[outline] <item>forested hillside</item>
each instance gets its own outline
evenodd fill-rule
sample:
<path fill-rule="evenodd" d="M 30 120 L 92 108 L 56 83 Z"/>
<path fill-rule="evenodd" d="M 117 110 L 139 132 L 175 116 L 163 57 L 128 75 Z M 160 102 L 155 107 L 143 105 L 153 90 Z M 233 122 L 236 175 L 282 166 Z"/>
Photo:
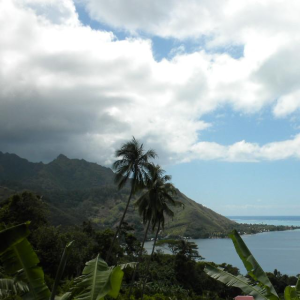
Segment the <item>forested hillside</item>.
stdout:
<path fill-rule="evenodd" d="M 13 154 L 4 153 L 0 152 L 0 201 L 4 201 L 13 193 L 25 190 L 30 190 L 42 196 L 44 201 L 48 204 L 50 211 L 50 222 L 55 225 L 67 225 L 80 224 L 85 220 L 89 219 L 100 228 L 116 226 L 124 209 L 129 192 L 127 186 L 119 192 L 114 182 L 114 174 L 111 169 L 79 159 L 68 159 L 65 155 L 60 155 L 54 160 L 47 164 L 30 162 Z M 220 235 L 230 230 L 234 223 L 226 218 L 195 202 L 178 191 L 177 199 L 185 204 L 185 209 L 177 208 L 174 219 L 167 219 L 164 234 L 178 235 L 194 237 L 207 237 L 211 235 Z M 133 204 L 129 209 L 127 221 L 134 226 L 138 233 L 142 231 L 143 227 Z"/>

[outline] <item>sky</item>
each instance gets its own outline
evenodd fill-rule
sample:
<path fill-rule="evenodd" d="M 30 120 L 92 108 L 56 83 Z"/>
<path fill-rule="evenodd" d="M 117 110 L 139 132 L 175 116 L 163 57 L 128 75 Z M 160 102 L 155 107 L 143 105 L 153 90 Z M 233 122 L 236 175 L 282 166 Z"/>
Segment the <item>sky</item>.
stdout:
<path fill-rule="evenodd" d="M 188 1 L 170 0 L 161 1 L 157 0 L 0 0 L 0 151 L 14 153 L 31 161 L 48 163 L 62 153 L 71 158 L 80 158 L 109 167 L 114 160 L 115 150 L 134 136 L 148 149 L 154 148 L 159 156 L 157 161 L 172 177 L 173 183 L 190 198 L 226 216 L 241 215 L 300 215 L 300 118 L 300 33 L 300 2 L 296 0 L 285 2 L 281 0 L 192 0 Z"/>

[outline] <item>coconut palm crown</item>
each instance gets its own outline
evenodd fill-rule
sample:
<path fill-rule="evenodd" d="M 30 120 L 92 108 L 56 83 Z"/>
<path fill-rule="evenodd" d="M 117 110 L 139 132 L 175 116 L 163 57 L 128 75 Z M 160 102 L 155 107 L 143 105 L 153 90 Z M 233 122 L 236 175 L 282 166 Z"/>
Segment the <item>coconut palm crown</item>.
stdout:
<path fill-rule="evenodd" d="M 139 144 L 139 142 L 133 137 L 131 141 L 127 142 L 118 150 L 116 152 L 115 156 L 120 159 L 115 161 L 112 167 L 115 172 L 115 181 L 118 185 L 119 189 L 123 188 L 130 178 L 132 177 L 131 184 L 131 197 L 139 188 L 144 187 L 148 179 L 148 169 L 150 164 L 149 160 L 152 158 L 153 159 L 157 156 L 156 152 L 152 149 L 145 152 L 143 144 Z"/>

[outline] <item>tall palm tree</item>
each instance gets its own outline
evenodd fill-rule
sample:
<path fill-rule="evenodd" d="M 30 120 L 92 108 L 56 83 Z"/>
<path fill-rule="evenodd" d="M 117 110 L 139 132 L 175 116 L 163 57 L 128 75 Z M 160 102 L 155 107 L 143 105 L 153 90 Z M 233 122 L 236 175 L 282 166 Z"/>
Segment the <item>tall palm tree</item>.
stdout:
<path fill-rule="evenodd" d="M 164 229 L 165 220 L 165 216 L 172 217 L 174 216 L 174 211 L 169 207 L 184 206 L 180 201 L 176 201 L 173 197 L 177 195 L 177 191 L 173 184 L 168 181 L 172 180 L 170 175 L 162 175 L 166 172 L 158 165 L 151 165 L 150 169 L 151 179 L 149 192 L 149 196 L 148 205 L 147 209 L 151 211 L 151 216 L 152 230 L 154 231 L 155 227 L 157 226 L 156 236 L 155 237 L 151 256 L 153 255 L 155 246 L 160 228 Z"/>
<path fill-rule="evenodd" d="M 155 151 L 151 150 L 145 151 L 142 144 L 140 144 L 133 136 L 132 140 L 123 144 L 120 149 L 116 151 L 116 157 L 121 159 L 116 160 L 113 164 L 113 169 L 115 172 L 115 181 L 118 185 L 119 189 L 123 188 L 130 179 L 130 185 L 131 187 L 130 192 L 125 209 L 116 231 L 112 242 L 106 258 L 106 262 L 110 256 L 115 242 L 118 236 L 120 231 L 130 203 L 132 197 L 139 189 L 144 187 L 148 181 L 148 171 L 150 163 L 149 160 L 155 158 L 157 155 Z"/>
<path fill-rule="evenodd" d="M 157 229 L 150 258 L 146 270 L 146 274 L 148 273 L 150 264 L 155 248 L 156 243 L 160 229 L 164 228 L 165 220 L 165 216 L 173 217 L 174 213 L 170 207 L 183 206 L 181 202 L 175 200 L 174 197 L 177 193 L 174 185 L 168 182 L 171 180 L 171 176 L 167 175 L 164 175 L 165 171 L 158 165 L 151 164 L 149 171 L 149 177 L 147 182 L 147 186 L 148 190 L 136 203 L 139 208 L 139 213 L 143 216 L 143 220 L 148 220 L 148 227 L 152 223 L 152 231 L 154 231 L 157 225 Z M 142 297 L 143 297 L 146 279 L 143 284 Z"/>
<path fill-rule="evenodd" d="M 149 178 L 148 176 L 145 188 L 146 192 L 142 194 L 142 196 L 136 201 L 135 206 L 137 205 L 140 216 L 142 216 L 143 223 L 146 227 L 143 240 L 141 246 L 138 256 L 138 262 L 132 276 L 129 297 L 130 298 L 132 291 L 132 289 L 136 274 L 138 271 L 142 256 L 144 245 L 147 238 L 148 233 L 151 223 L 155 217 L 157 213 L 155 209 L 151 204 L 156 204 L 151 202 L 151 198 L 153 198 L 153 194 L 154 190 L 152 187 L 154 182 L 157 181 L 158 177 L 162 177 L 163 171 L 159 166 L 155 166 L 151 164 L 148 168 L 149 172 Z M 168 180 L 169 177 L 165 179 Z"/>

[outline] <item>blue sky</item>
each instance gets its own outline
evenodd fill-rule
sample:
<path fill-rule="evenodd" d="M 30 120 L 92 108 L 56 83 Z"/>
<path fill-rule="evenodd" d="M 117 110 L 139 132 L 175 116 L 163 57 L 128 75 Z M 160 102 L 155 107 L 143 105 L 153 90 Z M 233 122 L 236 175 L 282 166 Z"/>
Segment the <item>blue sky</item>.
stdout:
<path fill-rule="evenodd" d="M 298 36 L 300 4 L 295 0 L 286 5 L 282 2 L 265 1 L 264 6 L 249 0 L 241 2 L 237 0 L 194 0 L 184 4 L 180 0 L 153 1 L 117 0 L 109 2 L 102 0 L 26 0 L 23 4 L 15 0 L 0 4 L 2 15 L 0 19 L 0 62 L 4 71 L 0 76 L 0 84 L 5 88 L 0 91 L 0 151 L 15 153 L 32 161 L 49 162 L 62 152 L 70 158 L 80 158 L 110 166 L 114 158 L 114 152 L 124 142 L 135 136 L 148 147 L 156 149 L 159 155 L 159 162 L 173 178 L 174 184 L 189 197 L 224 215 L 300 215 L 299 169 L 300 149 L 300 86 L 298 81 L 300 70 L 296 63 L 300 58 L 300 40 Z M 11 29 L 2 24 L 16 24 Z"/>

